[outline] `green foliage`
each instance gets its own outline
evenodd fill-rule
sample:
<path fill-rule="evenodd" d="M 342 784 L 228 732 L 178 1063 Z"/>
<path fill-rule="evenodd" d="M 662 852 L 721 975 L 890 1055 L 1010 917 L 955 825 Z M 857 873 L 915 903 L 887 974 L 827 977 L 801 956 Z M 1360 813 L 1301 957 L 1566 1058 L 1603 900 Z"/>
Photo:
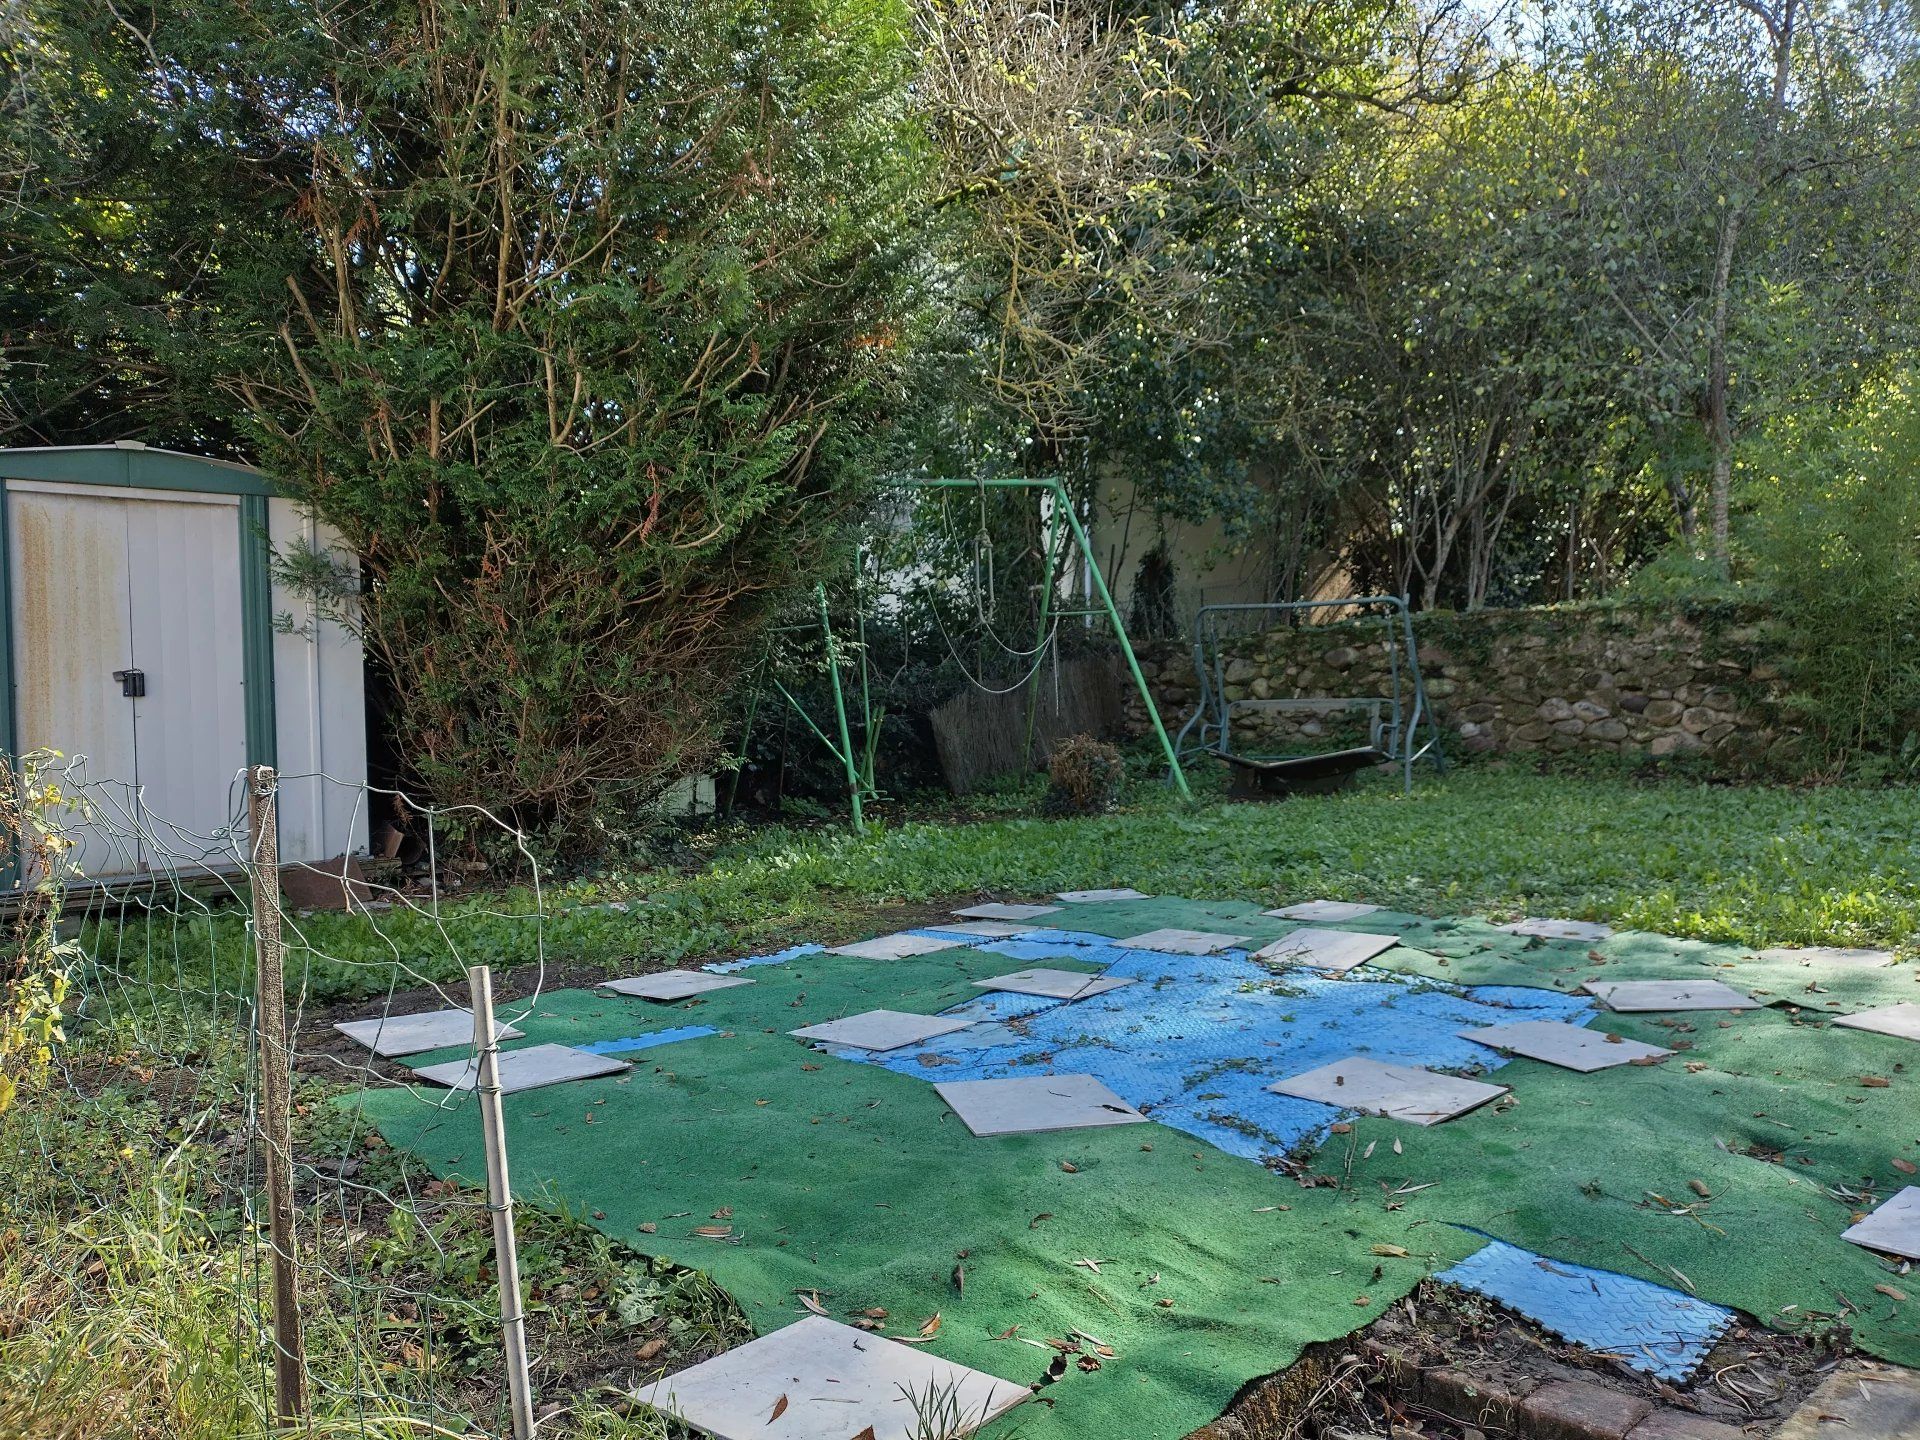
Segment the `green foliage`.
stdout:
<path fill-rule="evenodd" d="M 24 880 L 16 903 L 8 907 L 4 923 L 6 956 L 0 975 L 0 1114 L 12 1104 L 22 1085 L 43 1073 L 63 1035 L 61 1025 L 75 947 L 59 937 L 58 929 L 72 843 L 65 830 L 68 800 L 60 788 L 65 769 L 47 752 L 33 752 L 13 760 L 0 756 L 0 843 Z"/>
<path fill-rule="evenodd" d="M 1832 432 L 1815 437 L 1785 456 L 1777 470 L 1754 488 L 1750 547 L 1753 583 L 1764 595 L 1779 639 L 1791 657 L 1790 679 L 1814 748 L 1810 760 L 1840 766 L 1867 756 L 1909 774 L 1920 768 L 1920 380 L 1907 373 L 1869 391 Z"/>

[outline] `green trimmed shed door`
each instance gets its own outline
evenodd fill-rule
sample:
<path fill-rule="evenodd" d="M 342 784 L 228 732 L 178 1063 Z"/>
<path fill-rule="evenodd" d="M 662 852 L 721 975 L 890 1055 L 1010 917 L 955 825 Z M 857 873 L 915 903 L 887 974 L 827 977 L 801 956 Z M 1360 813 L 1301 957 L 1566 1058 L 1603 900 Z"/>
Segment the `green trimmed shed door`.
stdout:
<path fill-rule="evenodd" d="M 248 762 L 238 497 L 14 481 L 7 492 L 17 743 L 22 751 L 45 747 L 86 759 L 85 772 L 101 820 L 81 830 L 80 867 L 91 876 L 120 875 L 231 856 L 240 795 L 234 779 Z"/>

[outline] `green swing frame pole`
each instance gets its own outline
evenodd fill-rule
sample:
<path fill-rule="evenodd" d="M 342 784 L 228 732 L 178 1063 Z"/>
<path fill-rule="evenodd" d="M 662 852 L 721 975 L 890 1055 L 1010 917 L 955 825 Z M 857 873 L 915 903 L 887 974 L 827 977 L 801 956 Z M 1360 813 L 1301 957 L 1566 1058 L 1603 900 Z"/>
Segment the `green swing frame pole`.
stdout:
<path fill-rule="evenodd" d="M 1026 764 L 1032 765 L 1035 730 L 1039 700 L 1039 670 L 1041 649 L 1045 645 L 1053 596 L 1054 576 L 1053 572 L 1056 519 L 1050 512 L 1044 521 L 1042 583 L 1038 621 L 1036 629 L 1035 668 L 1027 700 L 1023 752 Z"/>
<path fill-rule="evenodd" d="M 1099 602 L 1109 620 L 1168 765 L 1170 778 L 1185 800 L 1193 800 L 1192 792 L 1181 767 L 1171 739 L 1164 726 L 1084 528 L 1061 480 L 1008 477 L 976 478 L 913 478 L 896 479 L 895 483 L 911 488 L 941 489 L 960 488 L 1040 489 L 1052 494 L 1088 564 L 1087 569 Z"/>
<path fill-rule="evenodd" d="M 850 799 L 852 824 L 856 833 L 864 833 L 862 788 L 851 744 L 850 729 L 840 674 L 839 655 L 830 621 L 828 599 L 824 582 L 817 582 L 816 593 L 825 643 L 827 666 L 834 702 L 839 740 L 839 750 L 846 773 Z"/>

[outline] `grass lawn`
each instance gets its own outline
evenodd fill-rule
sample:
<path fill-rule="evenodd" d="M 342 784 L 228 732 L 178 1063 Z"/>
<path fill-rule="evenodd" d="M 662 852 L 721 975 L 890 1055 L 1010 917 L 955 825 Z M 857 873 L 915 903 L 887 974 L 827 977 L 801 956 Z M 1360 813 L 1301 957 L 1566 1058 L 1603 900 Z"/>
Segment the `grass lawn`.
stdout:
<path fill-rule="evenodd" d="M 1126 808 L 1101 818 L 1031 820 L 1033 789 L 988 798 L 945 818 L 897 818 L 857 837 L 838 829 L 721 831 L 695 839 L 696 863 L 607 872 L 585 882 L 450 902 L 437 919 L 401 907 L 375 917 L 313 914 L 291 930 L 290 971 L 307 1008 L 459 979 L 463 963 L 642 970 L 870 934 L 910 918 L 910 908 L 964 896 L 1027 897 L 1062 889 L 1128 885 L 1156 894 L 1269 905 L 1307 898 L 1359 899 L 1426 915 L 1529 913 L 1610 920 L 1617 926 L 1737 944 L 1876 943 L 1911 950 L 1920 936 L 1920 839 L 1914 790 L 1739 788 L 1485 766 L 1422 781 L 1411 796 L 1376 780 L 1346 794 L 1268 805 L 1178 802 L 1152 782 L 1137 784 Z M 223 1307 L 208 1286 L 244 1284 L 251 1242 L 236 1211 L 235 1108 L 243 1099 L 234 997 L 248 982 L 249 942 L 238 912 L 92 926 L 82 942 L 99 963 L 78 977 L 92 1008 L 74 1030 L 64 1088 L 23 1102 L 0 1126 L 0 1224 L 44 1242 L 1 1255 L 0 1287 L 19 1298 L 0 1332 L 0 1404 L 27 1379 L 49 1394 L 81 1375 L 111 1376 L 119 1357 L 201 1349 Z M 660 1339 L 659 1364 L 684 1363 L 731 1331 L 706 1289 L 677 1295 L 673 1278 L 632 1252 L 608 1250 L 584 1218 L 559 1217 L 539 1252 L 556 1258 L 539 1279 L 547 1293 L 591 1296 L 595 1304 L 557 1303 L 553 1313 L 583 1315 L 567 1341 L 582 1357 L 576 1379 Z M 328 1240 L 356 1247 L 357 1275 L 389 1267 L 400 1290 L 430 1282 L 472 1292 L 459 1314 L 465 1374 L 407 1369 L 416 1324 L 404 1308 L 383 1320 L 385 1412 L 484 1413 L 495 1398 L 471 1382 L 493 1344 L 478 1210 L 449 1214 L 441 1251 L 474 1257 L 450 1280 L 406 1271 L 392 1226 L 362 1242 L 345 1225 Z M 259 1357 L 240 1354 L 193 1375 L 206 1414 L 236 1414 L 229 1388 Z M 74 1285 L 96 1258 L 133 1276 L 169 1275 L 174 1284 Z M 121 1405 L 180 1404 L 158 1362 Z M 341 1082 L 312 1078 L 310 1124 L 319 1127 Z M 157 1205 L 167 1228 L 130 1236 L 124 1218 Z M 646 897 L 626 912 L 586 907 L 596 900 Z M 639 1435 L 600 1413 L 587 1430 Z M 367 1176 L 397 1186 L 389 1154 Z M 319 1326 L 330 1345 L 353 1343 L 338 1326 Z M 314 1140 L 342 1164 L 339 1135 Z M 99 1404 L 98 1393 L 78 1384 L 74 1403 Z"/>

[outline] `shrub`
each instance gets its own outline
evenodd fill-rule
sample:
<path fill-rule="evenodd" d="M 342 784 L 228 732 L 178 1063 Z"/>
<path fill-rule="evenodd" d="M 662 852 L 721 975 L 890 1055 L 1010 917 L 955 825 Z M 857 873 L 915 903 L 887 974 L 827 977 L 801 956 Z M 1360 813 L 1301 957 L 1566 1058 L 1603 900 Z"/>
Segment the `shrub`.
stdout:
<path fill-rule="evenodd" d="M 1075 735 L 1057 744 L 1049 761 L 1049 787 L 1042 805 L 1047 813 L 1055 815 L 1090 814 L 1108 810 L 1118 798 L 1124 778 L 1124 762 L 1118 747 L 1086 735 Z"/>

